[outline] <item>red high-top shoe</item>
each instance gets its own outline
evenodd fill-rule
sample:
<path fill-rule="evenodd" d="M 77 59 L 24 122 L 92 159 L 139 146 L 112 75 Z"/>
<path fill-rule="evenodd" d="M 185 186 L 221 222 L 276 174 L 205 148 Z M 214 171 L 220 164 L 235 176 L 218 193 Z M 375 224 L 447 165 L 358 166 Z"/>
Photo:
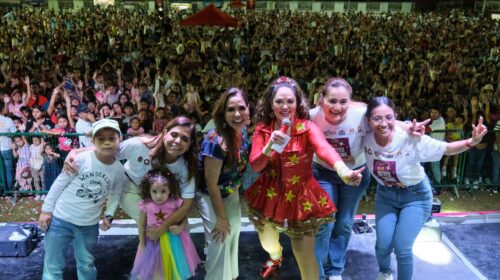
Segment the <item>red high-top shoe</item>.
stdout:
<path fill-rule="evenodd" d="M 265 262 L 260 272 L 261 277 L 265 279 L 269 278 L 281 267 L 283 259 L 283 256 L 281 256 L 278 260 L 274 260 L 270 258 Z"/>

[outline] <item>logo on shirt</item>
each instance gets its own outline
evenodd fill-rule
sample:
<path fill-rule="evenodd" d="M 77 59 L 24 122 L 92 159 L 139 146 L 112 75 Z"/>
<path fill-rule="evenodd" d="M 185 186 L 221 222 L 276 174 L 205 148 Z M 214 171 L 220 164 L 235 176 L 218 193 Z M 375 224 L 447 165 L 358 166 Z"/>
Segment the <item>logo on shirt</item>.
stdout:
<path fill-rule="evenodd" d="M 97 171 L 99 172 L 90 172 L 82 174 L 78 178 L 81 182 L 80 186 L 76 192 L 76 196 L 84 199 L 93 201 L 95 204 L 102 200 L 106 193 L 110 192 L 111 184 L 111 180 L 108 175 L 103 172 Z"/>

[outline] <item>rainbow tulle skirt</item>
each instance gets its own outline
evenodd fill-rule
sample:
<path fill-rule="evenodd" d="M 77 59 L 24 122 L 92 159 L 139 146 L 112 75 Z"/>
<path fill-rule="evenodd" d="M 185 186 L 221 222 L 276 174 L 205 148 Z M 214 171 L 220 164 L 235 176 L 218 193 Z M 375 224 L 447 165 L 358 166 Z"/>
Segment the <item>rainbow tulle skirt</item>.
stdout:
<path fill-rule="evenodd" d="M 184 280 L 194 276 L 194 272 L 197 266 L 200 262 L 199 258 L 195 250 L 193 255 L 194 246 L 191 241 L 187 232 L 183 232 L 179 235 L 174 235 L 169 232 L 160 237 L 160 241 L 152 241 L 146 237 L 146 243 L 143 251 L 138 250 L 134 265 L 132 272 L 132 278 L 143 280 Z M 184 245 L 188 245 L 186 249 Z M 187 248 L 188 253 L 185 252 Z"/>

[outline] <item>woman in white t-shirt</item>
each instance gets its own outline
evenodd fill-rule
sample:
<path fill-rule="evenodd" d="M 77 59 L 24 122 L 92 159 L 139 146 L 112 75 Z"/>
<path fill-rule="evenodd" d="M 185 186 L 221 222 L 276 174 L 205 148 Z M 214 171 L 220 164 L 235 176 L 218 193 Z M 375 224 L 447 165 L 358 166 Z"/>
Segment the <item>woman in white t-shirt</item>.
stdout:
<path fill-rule="evenodd" d="M 321 225 L 315 236 L 315 254 L 317 258 L 321 280 L 326 279 L 340 279 L 346 262 L 346 253 L 352 230 L 353 221 L 359 204 L 370 182 L 370 175 L 367 169 L 363 170 L 361 184 L 356 187 L 345 184 L 333 169 L 318 158 L 315 153 L 313 160 L 313 174 L 322 188 L 330 197 L 336 206 L 335 221 Z M 351 101 L 352 88 L 345 79 L 334 77 L 327 80 L 321 90 L 318 106 L 310 111 L 310 118 L 320 129 L 331 146 L 335 148 L 347 166 L 354 170 L 365 166 L 366 162 L 361 144 L 369 128 L 365 118 L 366 104 Z"/>
<path fill-rule="evenodd" d="M 472 138 L 448 143 L 434 139 L 426 135 L 419 138 L 411 136 L 396 124 L 396 117 L 393 101 L 383 96 L 375 98 L 369 102 L 366 111 L 366 116 L 371 127 L 371 131 L 365 136 L 362 145 L 365 152 L 367 167 L 378 183 L 376 197 L 376 254 L 380 271 L 377 280 L 392 279 L 391 258 L 391 252 L 395 252 L 398 265 L 397 272 L 399 280 L 408 280 L 412 278 L 413 270 L 413 259 L 412 246 L 423 225 L 430 216 L 432 205 L 432 195 L 431 186 L 420 162 L 431 162 L 440 160 L 443 155 L 453 155 L 467 150 L 479 143 L 487 132 L 486 127 L 482 125 L 482 118 L 476 128 L 473 124 Z"/>
<path fill-rule="evenodd" d="M 335 221 L 322 225 L 315 236 L 315 254 L 318 260 L 320 279 L 340 279 L 346 263 L 346 252 L 350 240 L 354 218 L 361 200 L 370 183 L 370 175 L 368 169 L 364 170 L 361 183 L 357 188 L 344 184 L 335 171 L 322 161 L 315 154 L 313 166 L 314 175 L 325 192 L 327 192 L 337 208 L 335 215 Z M 332 77 L 325 82 L 321 89 L 319 107 L 310 110 L 310 118 L 321 130 L 327 141 L 334 147 L 348 167 L 355 170 L 365 166 L 366 162 L 362 145 L 364 137 L 370 129 L 365 116 L 366 104 L 352 101 L 352 88 L 346 80 L 338 77 Z M 403 128 L 410 135 L 420 137 L 428 120 L 420 123 L 415 122 L 409 126 L 399 121 L 397 125 Z"/>
<path fill-rule="evenodd" d="M 138 185 L 146 173 L 153 168 L 166 167 L 174 174 L 179 182 L 183 203 L 181 207 L 177 210 L 158 228 L 150 228 L 147 233 L 149 238 L 156 241 L 162 233 L 167 231 L 170 226 L 177 224 L 186 217 L 191 207 L 195 194 L 195 178 L 197 170 L 197 152 L 195 140 L 196 130 L 193 123 L 189 118 L 183 117 L 177 117 L 169 122 L 162 133 L 156 136 L 152 136 L 146 135 L 132 138 L 122 142 L 120 145 L 117 156 L 117 160 L 125 160 L 124 166 L 126 175 L 124 193 L 122 197 L 120 205 L 131 218 L 138 222 L 140 215 L 138 205 L 141 199 Z M 74 151 L 72 151 L 65 162 L 65 168 L 73 171 L 78 168 L 74 163 Z M 83 151 L 84 149 L 79 149 L 75 151 Z"/>

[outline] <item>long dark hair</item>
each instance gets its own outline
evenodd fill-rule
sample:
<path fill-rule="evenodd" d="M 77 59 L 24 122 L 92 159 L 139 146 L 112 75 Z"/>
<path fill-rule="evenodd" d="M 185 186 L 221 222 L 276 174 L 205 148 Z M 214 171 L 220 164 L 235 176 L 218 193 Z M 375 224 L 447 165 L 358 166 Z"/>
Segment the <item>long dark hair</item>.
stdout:
<path fill-rule="evenodd" d="M 269 125 L 275 117 L 273 112 L 272 105 L 273 100 L 278 89 L 282 87 L 287 87 L 293 90 L 294 94 L 295 94 L 297 107 L 296 112 L 296 116 L 300 119 L 309 119 L 309 109 L 305 99 L 303 96 L 303 92 L 302 90 L 296 81 L 288 77 L 283 76 L 274 80 L 266 89 L 261 98 L 261 99 L 256 108 L 256 122 L 262 122 L 267 125 Z"/>
<path fill-rule="evenodd" d="M 229 99 L 235 96 L 241 96 L 244 100 L 247 107 L 249 106 L 248 100 L 246 94 L 240 89 L 235 87 L 231 87 L 226 90 L 220 97 L 217 102 L 214 108 L 212 115 L 215 125 L 215 130 L 223 139 L 227 147 L 228 154 L 228 160 L 231 165 L 236 162 L 239 156 L 239 147 L 241 143 L 241 138 L 234 134 L 237 132 L 230 126 L 226 122 L 225 117 L 226 107 Z"/>
<path fill-rule="evenodd" d="M 180 198 L 180 189 L 178 181 L 175 177 L 169 170 L 165 168 L 159 169 L 153 169 L 148 172 L 143 178 L 138 188 L 141 189 L 141 197 L 144 199 L 150 199 L 151 197 L 150 191 L 151 187 L 154 183 L 158 183 L 167 185 L 170 191 L 170 196 L 168 197 L 175 198 Z"/>
<path fill-rule="evenodd" d="M 165 134 L 169 132 L 173 128 L 179 126 L 186 127 L 190 128 L 191 132 L 190 136 L 191 142 L 188 150 L 183 155 L 187 163 L 188 171 L 188 175 L 189 179 L 196 177 L 197 171 L 197 156 L 198 148 L 196 142 L 196 129 L 193 122 L 187 117 L 180 116 L 173 119 L 167 124 L 162 133 L 155 137 L 145 145 L 152 149 L 151 153 L 152 161 L 152 165 L 153 169 L 160 169 L 164 167 L 167 162 L 166 159 L 166 151 L 164 146 L 163 141 Z"/>

